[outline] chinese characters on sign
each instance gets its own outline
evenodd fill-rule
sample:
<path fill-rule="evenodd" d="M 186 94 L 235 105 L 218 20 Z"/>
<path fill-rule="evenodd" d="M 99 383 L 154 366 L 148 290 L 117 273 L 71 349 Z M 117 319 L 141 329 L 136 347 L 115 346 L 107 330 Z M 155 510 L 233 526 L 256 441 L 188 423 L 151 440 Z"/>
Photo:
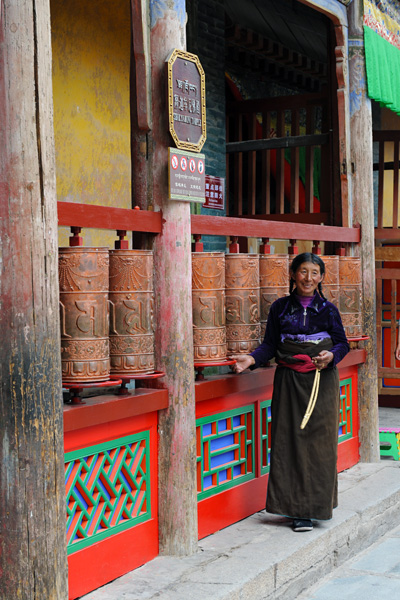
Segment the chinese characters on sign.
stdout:
<path fill-rule="evenodd" d="M 193 54 L 175 49 L 168 60 L 168 96 L 169 118 L 169 130 L 177 148 L 200 152 L 206 139 L 205 90 L 205 80 L 204 71 L 197 56 Z"/>
<path fill-rule="evenodd" d="M 217 209 L 224 210 L 224 198 L 225 192 L 224 190 L 225 182 L 224 178 L 206 175 L 205 180 L 205 202 L 203 206 L 207 208 Z"/>
<path fill-rule="evenodd" d="M 168 148 L 168 167 L 169 199 L 204 203 L 205 198 L 205 156 L 202 154 L 197 154 L 173 148 Z"/>

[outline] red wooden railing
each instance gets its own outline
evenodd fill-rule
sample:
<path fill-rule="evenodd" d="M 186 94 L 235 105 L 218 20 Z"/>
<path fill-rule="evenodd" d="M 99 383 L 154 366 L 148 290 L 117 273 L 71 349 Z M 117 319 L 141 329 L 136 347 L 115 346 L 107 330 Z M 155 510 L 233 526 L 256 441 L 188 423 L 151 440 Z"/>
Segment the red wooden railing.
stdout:
<path fill-rule="evenodd" d="M 118 208 L 113 207 L 85 204 L 66 202 L 62 201 L 57 203 L 58 213 L 58 225 L 65 226 L 85 228 L 94 228 L 110 230 L 121 230 L 156 233 L 161 233 L 162 227 L 162 218 L 160 212 Z"/>
<path fill-rule="evenodd" d="M 345 244 L 352 243 L 359 243 L 361 238 L 361 227 L 352 228 L 329 226 L 297 222 L 280 221 L 238 217 L 218 217 L 206 215 L 191 215 L 191 232 L 196 240 L 191 248 L 195 251 L 203 251 L 203 246 L 201 240 L 201 235 L 217 235 L 231 237 L 230 252 L 239 252 L 238 238 L 262 238 L 260 253 L 269 253 L 269 247 L 268 243 L 270 239 L 290 240 L 288 254 L 297 254 L 296 242 L 300 240 L 307 241 L 313 241 L 312 251 L 317 254 L 321 253 L 319 246 L 321 242 L 337 242 L 336 253 L 342 255 L 346 255 Z"/>
<path fill-rule="evenodd" d="M 191 215 L 191 233 L 199 240 L 202 235 L 215 235 L 231 237 L 258 237 L 267 240 L 272 238 L 276 239 L 291 240 L 293 246 L 297 240 L 314 241 L 314 246 L 318 247 L 320 242 L 335 242 L 341 245 L 347 243 L 359 243 L 361 238 L 361 227 L 339 227 L 322 225 L 314 223 L 305 223 L 300 219 L 296 220 L 300 215 L 293 215 L 293 221 L 287 221 L 291 215 L 287 215 L 284 221 L 272 219 L 260 215 L 254 218 L 232 217 L 219 217 L 207 215 Z M 76 230 L 82 228 L 95 228 L 108 230 L 145 232 L 157 234 L 162 233 L 162 213 L 158 212 L 65 202 L 58 202 L 58 225 L 71 227 L 76 235 Z"/>
<path fill-rule="evenodd" d="M 293 222 L 271 221 L 253 218 L 230 217 L 218 217 L 206 215 L 191 215 L 191 234 L 206 235 L 213 235 L 270 238 L 276 239 L 315 240 L 343 243 L 359 243 L 361 238 L 361 227 L 339 227 Z"/>

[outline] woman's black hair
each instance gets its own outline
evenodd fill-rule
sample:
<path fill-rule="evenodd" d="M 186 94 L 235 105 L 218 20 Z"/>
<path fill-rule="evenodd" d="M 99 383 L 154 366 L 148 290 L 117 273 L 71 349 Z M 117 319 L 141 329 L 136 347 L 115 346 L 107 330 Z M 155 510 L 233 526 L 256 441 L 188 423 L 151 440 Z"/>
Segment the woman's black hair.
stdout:
<path fill-rule="evenodd" d="M 322 259 L 317 255 L 308 252 L 304 252 L 304 253 L 297 255 L 293 260 L 290 267 L 291 272 L 295 273 L 301 265 L 306 262 L 310 262 L 320 267 L 320 271 L 321 275 L 325 275 L 325 265 Z M 318 291 L 321 297 L 326 300 L 325 296 L 323 295 L 321 281 L 318 285 Z M 294 285 L 294 281 L 292 277 L 290 277 L 290 288 L 289 292 L 292 293 Z"/>

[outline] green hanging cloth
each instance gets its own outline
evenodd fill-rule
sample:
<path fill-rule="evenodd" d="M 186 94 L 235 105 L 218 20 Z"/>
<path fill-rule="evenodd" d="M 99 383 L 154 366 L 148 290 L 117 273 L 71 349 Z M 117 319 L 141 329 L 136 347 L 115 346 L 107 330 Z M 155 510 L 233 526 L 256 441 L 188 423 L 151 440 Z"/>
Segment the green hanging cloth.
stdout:
<path fill-rule="evenodd" d="M 368 95 L 372 99 L 400 115 L 400 5 L 398 1 L 390 0 L 364 0 L 364 37 Z"/>

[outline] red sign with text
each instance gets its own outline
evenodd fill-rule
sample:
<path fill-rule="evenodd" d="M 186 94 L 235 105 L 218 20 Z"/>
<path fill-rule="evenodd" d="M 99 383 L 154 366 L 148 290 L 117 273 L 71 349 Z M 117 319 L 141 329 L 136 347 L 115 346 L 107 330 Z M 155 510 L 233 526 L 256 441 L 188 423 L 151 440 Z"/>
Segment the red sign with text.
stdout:
<path fill-rule="evenodd" d="M 213 209 L 224 210 L 225 182 L 224 178 L 207 175 L 205 177 L 205 202 L 202 206 Z"/>

